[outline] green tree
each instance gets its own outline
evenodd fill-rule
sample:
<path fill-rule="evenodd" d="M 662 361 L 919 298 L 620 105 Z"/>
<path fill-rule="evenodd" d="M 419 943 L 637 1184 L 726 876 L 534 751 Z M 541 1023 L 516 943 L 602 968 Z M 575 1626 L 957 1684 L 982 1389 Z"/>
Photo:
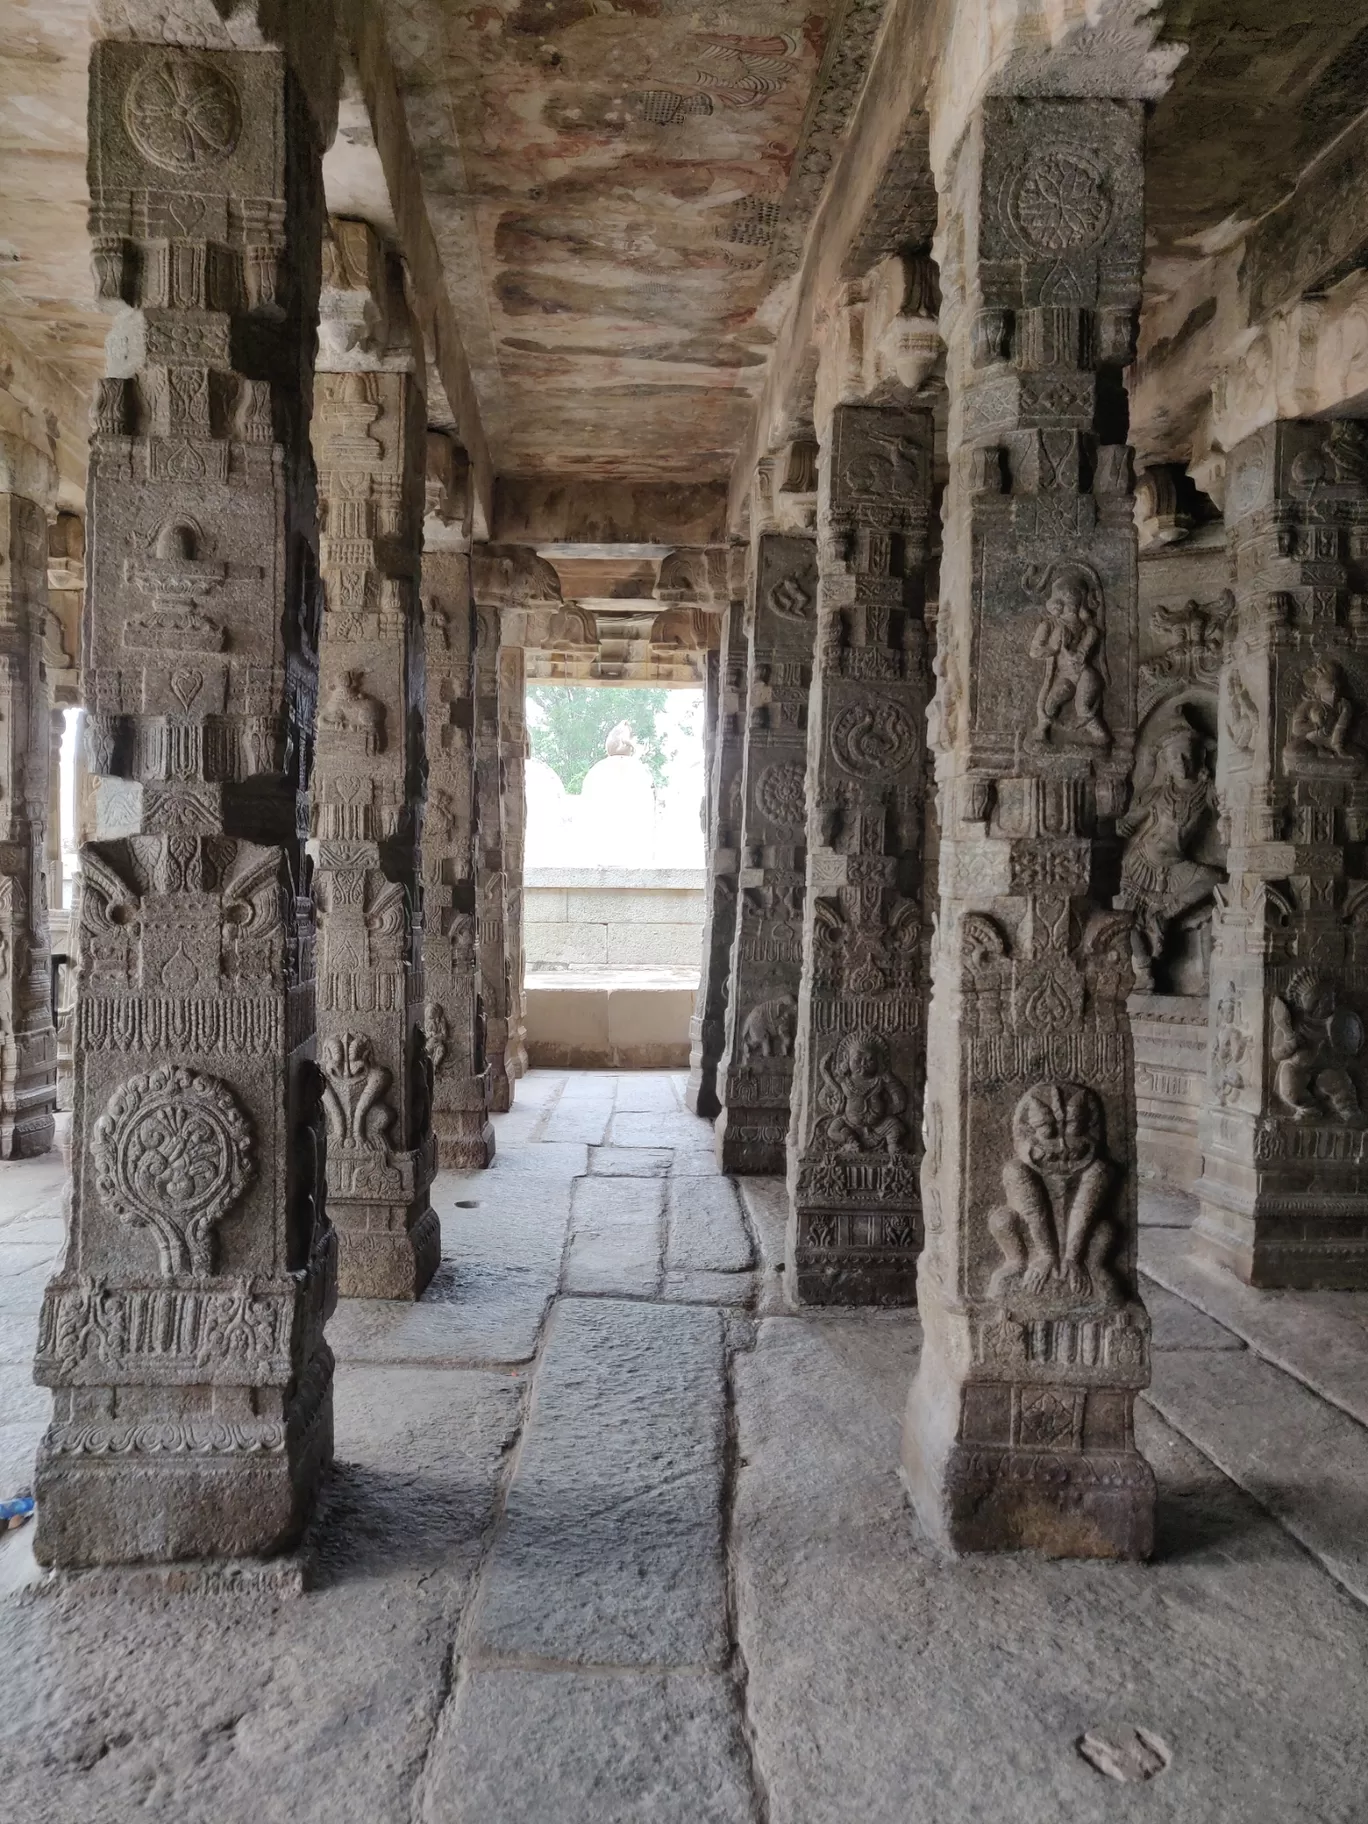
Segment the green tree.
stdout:
<path fill-rule="evenodd" d="M 666 708 L 668 693 L 664 688 L 579 686 L 552 684 L 530 686 L 527 691 L 527 724 L 532 756 L 550 766 L 570 793 L 578 793 L 590 768 L 603 758 L 607 733 L 620 722 L 628 723 L 657 793 L 663 789 L 667 753 L 657 729 L 657 715 Z"/>

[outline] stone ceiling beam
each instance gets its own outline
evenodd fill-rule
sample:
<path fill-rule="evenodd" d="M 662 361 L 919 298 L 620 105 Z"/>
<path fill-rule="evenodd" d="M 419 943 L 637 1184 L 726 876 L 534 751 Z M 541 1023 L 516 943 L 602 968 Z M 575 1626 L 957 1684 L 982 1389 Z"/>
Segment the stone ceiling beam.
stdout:
<path fill-rule="evenodd" d="M 400 100 L 383 19 L 374 0 L 339 0 L 339 22 L 353 53 L 375 143 L 388 188 L 398 246 L 404 258 L 433 372 L 447 401 L 450 424 L 469 457 L 474 537 L 488 537 L 492 527 L 493 467 L 475 387 L 425 199 L 420 170 Z"/>
<path fill-rule="evenodd" d="M 1284 417 L 1368 410 L 1368 283 L 1361 269 L 1368 246 L 1368 117 L 1367 113 L 1304 171 L 1292 192 L 1254 223 L 1239 240 L 1196 265 L 1184 286 L 1146 313 L 1130 389 L 1135 444 L 1140 461 L 1185 461 L 1202 488 L 1220 500 L 1226 451 L 1264 425 Z"/>
<path fill-rule="evenodd" d="M 492 537 L 500 543 L 526 544 L 541 548 L 564 546 L 593 547 L 605 555 L 629 554 L 622 547 L 653 548 L 662 556 L 673 547 L 725 544 L 726 485 L 722 482 L 689 484 L 559 480 L 530 477 L 499 477 L 495 489 Z"/>
<path fill-rule="evenodd" d="M 756 463 L 772 445 L 786 441 L 810 419 L 812 374 L 810 352 L 818 313 L 847 275 L 852 249 L 867 250 L 870 263 L 901 245 L 929 243 L 936 221 L 936 200 L 927 162 L 928 127 L 922 108 L 937 49 L 944 41 L 954 0 L 893 0 L 862 92 L 814 220 L 789 309 L 779 331 L 766 380 L 749 431 L 732 471 L 727 520 L 733 528 L 742 525 Z M 869 246 L 871 226 L 888 212 L 887 187 L 893 182 L 922 208 L 900 212 L 889 239 Z"/>

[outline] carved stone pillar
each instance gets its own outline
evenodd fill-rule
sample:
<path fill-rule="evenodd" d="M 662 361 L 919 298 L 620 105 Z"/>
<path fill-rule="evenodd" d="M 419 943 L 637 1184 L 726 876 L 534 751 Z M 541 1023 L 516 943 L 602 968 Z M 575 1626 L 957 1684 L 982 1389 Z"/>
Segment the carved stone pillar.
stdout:
<path fill-rule="evenodd" d="M 1133 1398 L 1149 1379 L 1149 1324 L 1135 1282 L 1135 1107 L 1126 997 L 1132 985 L 1130 913 L 1111 909 L 1118 885 L 1115 818 L 1123 810 L 1134 745 L 1136 545 L 1122 370 L 1131 353 L 1143 247 L 1143 106 L 1135 101 L 1004 98 L 986 100 L 958 146 L 942 198 L 943 320 L 949 352 L 950 468 L 940 600 L 936 740 L 940 827 L 940 899 L 929 1023 L 923 1197 L 927 1237 L 917 1288 L 926 1339 L 905 1422 L 904 1463 L 911 1495 L 930 1535 L 953 1550 L 1036 1548 L 1061 1555 L 1144 1556 L 1153 1542 L 1154 1477 L 1133 1442 Z"/>
<path fill-rule="evenodd" d="M 544 625 L 546 612 L 565 613 L 559 579 L 552 565 L 524 546 L 480 545 L 472 551 L 472 579 L 476 608 L 475 689 L 475 762 L 480 974 L 491 1112 L 505 1112 L 512 1104 L 512 1081 L 527 1065 L 520 1027 L 522 998 L 522 923 L 523 781 L 526 746 L 524 701 L 525 649 L 533 625 Z"/>
<path fill-rule="evenodd" d="M 61 709 L 50 709 L 48 717 L 48 808 L 45 851 L 45 872 L 49 910 L 60 911 L 63 906 L 61 768 L 61 753 L 65 729 L 65 714 Z"/>
<path fill-rule="evenodd" d="M 924 599 L 934 440 L 931 412 L 841 404 L 834 412 L 819 466 L 817 635 L 808 736 L 808 865 L 789 1176 L 788 1293 L 800 1303 L 912 1303 L 923 1230 L 918 1171 L 926 1035 L 922 916 L 925 719 L 928 685 Z"/>
<path fill-rule="evenodd" d="M 784 1171 L 801 966 L 805 855 L 805 779 L 808 710 L 816 622 L 817 566 L 813 539 L 765 531 L 757 537 L 747 635 L 747 709 L 741 793 L 741 850 L 716 1137 L 717 1159 L 726 1173 L 778 1174 Z"/>
<path fill-rule="evenodd" d="M 0 1065 L 0 1157 L 10 1159 L 43 1154 L 53 1144 L 56 1101 L 56 1043 L 51 992 L 46 828 L 49 815 L 50 741 L 49 699 L 42 660 L 47 608 L 47 508 L 57 481 L 48 457 L 15 435 L 7 432 L 0 439 Z"/>
<path fill-rule="evenodd" d="M 513 1081 L 525 1074 L 528 1067 L 525 1028 L 523 918 L 523 883 L 525 840 L 525 763 L 527 755 L 524 652 L 521 648 L 503 646 L 499 658 L 500 743 L 502 755 L 504 849 L 505 855 L 505 936 L 509 989 L 509 1032 L 506 1058 L 508 1074 Z"/>
<path fill-rule="evenodd" d="M 740 592 L 724 613 L 719 664 L 718 700 L 709 777 L 708 806 L 709 851 L 699 989 L 690 1026 L 690 1069 L 685 1095 L 686 1104 L 696 1114 L 710 1119 L 721 1111 L 716 1079 L 725 1041 L 725 1021 L 736 917 L 738 864 L 740 857 L 741 785 L 745 730 L 747 651 L 745 595 Z"/>
<path fill-rule="evenodd" d="M 474 757 L 474 619 L 467 543 L 434 508 L 441 504 L 449 440 L 441 433 L 429 433 L 429 511 L 422 568 L 426 642 L 428 783 L 423 845 L 427 1049 L 433 1070 L 433 1125 L 440 1168 L 485 1168 L 494 1158 L 495 1141 L 488 1115 L 488 1077 L 484 1049 L 484 1014 L 479 990 Z"/>
<path fill-rule="evenodd" d="M 1218 904 L 1211 969 L 1211 1062 L 1200 1126 L 1204 1163 L 1194 1247 L 1256 1286 L 1364 1288 L 1368 1283 L 1368 887 L 1362 846 L 1368 835 L 1368 434 L 1358 421 L 1273 423 L 1237 444 L 1227 464 L 1226 519 L 1234 572 L 1237 618 L 1226 626 L 1217 789 L 1229 826 L 1229 884 Z"/>
<path fill-rule="evenodd" d="M 318 1043 L 327 1131 L 327 1209 L 337 1231 L 339 1292 L 344 1296 L 413 1299 L 427 1286 L 440 1258 L 440 1228 L 428 1196 L 434 1166 L 428 1066 L 422 1036 L 424 998 L 419 897 L 419 839 L 423 802 L 423 649 L 419 584 L 426 430 L 424 401 L 404 306 L 401 274 L 363 223 L 336 221 L 326 243 L 312 437 L 319 479 L 324 597 L 310 843 L 318 921 Z"/>
<path fill-rule="evenodd" d="M 335 1288 L 335 1241 L 322 1210 L 311 903 L 302 891 L 305 806 L 315 708 L 318 601 L 314 483 L 308 433 L 322 223 L 319 132 L 281 53 L 103 41 L 91 53 L 89 162 L 97 289 L 115 317 L 95 410 L 88 497 L 87 755 L 98 782 L 97 839 L 84 850 L 70 1218 L 64 1261 L 45 1292 L 35 1374 L 56 1396 L 36 1472 L 38 1560 L 61 1565 L 273 1553 L 298 1538 L 332 1447 L 332 1357 L 322 1333 Z"/>
<path fill-rule="evenodd" d="M 512 1081 L 508 1069 L 510 1010 L 509 968 L 506 941 L 506 898 L 503 761 L 500 733 L 500 693 L 499 608 L 476 593 L 474 676 L 475 696 L 474 765 L 476 808 L 476 869 L 479 989 L 484 1012 L 485 1049 L 489 1112 L 508 1112 L 512 1103 Z M 473 576 L 478 588 L 481 573 L 476 569 Z"/>

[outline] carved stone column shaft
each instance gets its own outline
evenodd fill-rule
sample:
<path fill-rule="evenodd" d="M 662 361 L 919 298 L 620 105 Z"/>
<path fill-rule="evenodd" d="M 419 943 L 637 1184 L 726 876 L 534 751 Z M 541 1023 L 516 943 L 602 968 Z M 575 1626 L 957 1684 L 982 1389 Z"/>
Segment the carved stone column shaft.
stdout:
<path fill-rule="evenodd" d="M 43 642 L 47 608 L 47 502 L 56 485 L 48 458 L 10 434 L 0 439 L 0 1157 L 11 1159 L 42 1154 L 53 1144 L 56 1099 L 56 1040 L 51 1001 L 47 832 L 50 813 L 51 746 L 48 695 L 43 666 Z"/>
<path fill-rule="evenodd" d="M 404 308 L 401 274 L 364 223 L 332 223 L 326 248 L 320 346 L 312 436 L 319 473 L 324 597 L 316 755 L 310 829 L 318 923 L 319 1057 L 324 1080 L 329 1214 L 338 1232 L 339 1290 L 344 1297 L 415 1298 L 429 1282 L 440 1257 L 440 1229 L 428 1196 L 434 1165 L 428 1061 L 423 1046 L 422 928 L 419 913 L 419 836 L 423 806 L 423 650 L 419 581 L 426 436 L 425 409 Z"/>
<path fill-rule="evenodd" d="M 724 1047 L 726 1011 L 736 918 L 738 864 L 740 857 L 741 787 L 745 729 L 747 648 L 745 598 L 736 596 L 724 614 L 718 665 L 717 709 L 711 749 L 708 796 L 709 846 L 699 988 L 690 1027 L 690 1071 L 684 1099 L 692 1112 L 709 1119 L 720 1113 L 717 1078 Z"/>
<path fill-rule="evenodd" d="M 1245 439 L 1228 457 L 1226 511 L 1236 593 L 1236 619 L 1222 675 L 1217 787 L 1229 827 L 1229 884 L 1219 900 L 1211 965 L 1210 1068 L 1200 1128 L 1204 1162 L 1194 1246 L 1256 1286 L 1368 1287 L 1368 881 L 1368 560 L 1368 437 L 1359 422 L 1275 423 Z"/>
<path fill-rule="evenodd" d="M 763 532 L 758 536 L 748 620 L 748 667 L 745 747 L 741 791 L 741 849 L 716 1141 L 721 1168 L 732 1173 L 779 1173 L 784 1169 L 801 967 L 804 890 L 807 723 L 816 621 L 817 582 L 815 546 L 811 538 Z"/>
<path fill-rule="evenodd" d="M 525 828 L 525 765 L 527 754 L 524 653 L 520 647 L 502 647 L 499 660 L 500 742 L 502 754 L 503 814 L 505 854 L 505 932 L 509 987 L 509 1039 L 507 1055 L 508 1075 L 515 1080 L 527 1072 L 524 983 L 525 965 L 523 927 Z"/>
<path fill-rule="evenodd" d="M 836 407 L 820 465 L 818 627 L 808 737 L 808 862 L 793 1120 L 788 1157 L 791 1215 L 788 1245 L 789 1295 L 804 1303 L 911 1303 L 922 1236 L 918 1167 L 926 1033 L 922 918 L 925 713 L 929 685 L 923 605 L 935 431 L 930 412 L 845 405 Z"/>
<path fill-rule="evenodd" d="M 940 830 L 940 899 L 929 1023 L 923 1197 L 927 1238 L 917 1288 L 926 1339 L 906 1418 L 903 1464 L 921 1520 L 951 1550 L 1037 1548 L 1064 1555 L 1143 1556 L 1152 1545 L 1154 1482 L 1133 1440 L 1133 1397 L 1148 1380 L 1149 1327 L 1135 1278 L 1135 1111 L 1126 997 L 1132 984 L 1129 914 L 1111 909 L 1118 882 L 1115 818 L 1125 805 L 1135 722 L 1136 540 L 1121 370 L 1130 357 L 1142 254 L 1143 105 L 1132 101 L 999 98 L 985 102 L 960 143 L 941 203 L 942 280 L 950 391 L 950 474 L 938 623 L 937 768 Z"/>
<path fill-rule="evenodd" d="M 479 980 L 485 1020 L 485 1051 L 488 1073 L 488 1104 L 490 1112 L 507 1112 L 512 1102 L 512 1082 L 508 1069 L 510 1014 L 509 960 L 507 951 L 506 864 L 504 817 L 503 755 L 500 737 L 500 669 L 498 609 L 477 599 L 475 660 L 475 765 Z"/>
<path fill-rule="evenodd" d="M 35 1374 L 55 1397 L 36 1472 L 38 1559 L 59 1566 L 270 1553 L 297 1539 L 332 1447 L 332 1358 L 322 1331 L 336 1288 L 333 1236 L 322 1213 L 311 904 L 302 893 L 305 806 L 315 710 L 318 607 L 314 482 L 307 432 L 320 263 L 320 136 L 281 54 L 104 41 L 91 53 L 90 217 L 99 294 L 114 316 L 94 418 L 88 502 L 89 585 L 84 636 L 87 760 L 98 778 L 97 839 L 84 849 L 69 1231 L 64 1259 L 44 1298 Z"/>
<path fill-rule="evenodd" d="M 427 1003 L 425 1017 L 428 1051 L 434 1074 L 433 1120 L 439 1166 L 466 1169 L 487 1166 L 494 1156 L 494 1133 L 488 1118 L 488 1086 L 479 967 L 479 915 L 476 855 L 474 733 L 474 619 L 467 552 L 430 550 L 423 557 L 423 590 L 426 607 L 428 792 L 423 849 Z"/>

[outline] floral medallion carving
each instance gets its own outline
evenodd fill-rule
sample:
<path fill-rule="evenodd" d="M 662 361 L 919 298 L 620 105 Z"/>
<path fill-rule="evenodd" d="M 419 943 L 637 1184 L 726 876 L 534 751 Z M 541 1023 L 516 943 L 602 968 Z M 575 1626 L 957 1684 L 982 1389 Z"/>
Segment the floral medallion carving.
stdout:
<path fill-rule="evenodd" d="M 806 798 L 805 768 L 797 763 L 777 763 L 765 769 L 757 785 L 757 800 L 762 813 L 774 823 L 789 828 L 800 828 L 805 820 Z"/>
<path fill-rule="evenodd" d="M 854 776 L 865 778 L 897 772 L 910 763 L 918 749 L 918 734 L 912 720 L 896 703 L 872 701 L 849 705 L 833 722 L 831 737 L 832 752 L 839 765 Z"/>
<path fill-rule="evenodd" d="M 241 134 L 241 109 L 237 91 L 226 74 L 201 58 L 174 49 L 149 59 L 131 80 L 125 100 L 124 121 L 131 141 L 151 164 L 168 171 L 190 171 L 221 162 L 233 153 Z"/>
<path fill-rule="evenodd" d="M 117 1088 L 93 1130 L 91 1144 L 97 1191 L 107 1208 L 124 1224 L 151 1229 L 158 1247 L 163 1277 L 186 1273 L 207 1274 L 213 1271 L 213 1231 L 249 1185 L 255 1170 L 254 1141 L 250 1123 L 224 1080 L 171 1065 L 132 1077 Z"/>
<path fill-rule="evenodd" d="M 1093 157 L 1074 146 L 1046 145 L 1028 156 L 1007 187 L 1004 211 L 1014 235 L 1030 250 L 1050 256 L 1095 246 L 1102 238 L 1111 220 L 1112 206 L 1103 170 Z"/>

